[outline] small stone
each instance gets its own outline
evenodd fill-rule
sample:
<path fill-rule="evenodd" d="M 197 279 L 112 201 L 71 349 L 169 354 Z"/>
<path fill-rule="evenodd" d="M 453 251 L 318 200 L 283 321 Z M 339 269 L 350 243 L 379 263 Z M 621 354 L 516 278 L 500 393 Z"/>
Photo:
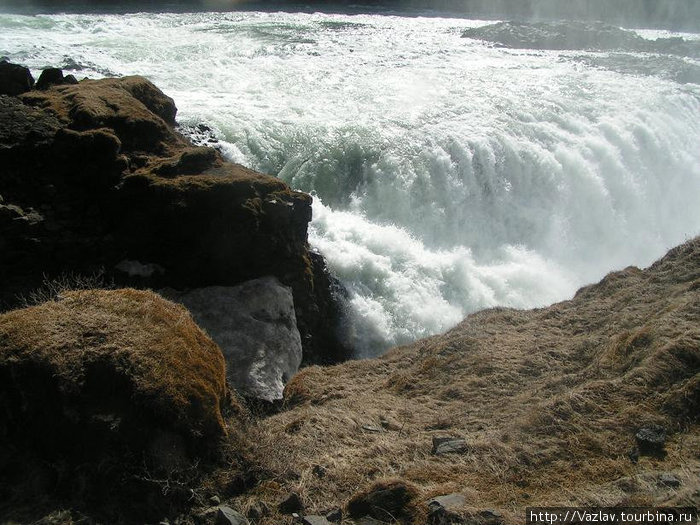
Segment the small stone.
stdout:
<path fill-rule="evenodd" d="M 639 463 L 638 462 L 640 455 L 639 450 L 637 447 L 633 447 L 627 454 L 633 464 Z"/>
<path fill-rule="evenodd" d="M 433 444 L 432 453 L 435 455 L 439 455 L 453 453 L 467 453 L 468 447 L 465 440 L 460 438 L 446 437 L 433 437 Z"/>
<path fill-rule="evenodd" d="M 453 510 L 461 507 L 465 505 L 466 501 L 465 497 L 461 494 L 454 493 L 452 494 L 438 496 L 430 500 L 428 504 L 429 507 L 433 506 L 437 506 L 442 507 L 449 510 Z"/>
<path fill-rule="evenodd" d="M 213 505 L 217 506 L 221 504 L 221 500 L 219 496 L 215 495 L 214 495 L 209 498 L 209 502 Z"/>
<path fill-rule="evenodd" d="M 301 512 L 304 510 L 304 506 L 300 496 L 297 492 L 293 492 L 280 503 L 278 508 L 280 513 L 285 514 L 289 514 Z"/>
<path fill-rule="evenodd" d="M 667 435 L 666 430 L 663 426 L 657 425 L 653 425 L 641 428 L 636 434 L 635 437 L 640 455 L 656 455 L 663 454 Z"/>
<path fill-rule="evenodd" d="M 380 416 L 380 422 L 381 426 L 386 430 L 393 431 L 397 431 L 401 430 L 402 426 L 395 420 L 389 417 L 385 416 Z"/>
<path fill-rule="evenodd" d="M 365 431 L 373 433 L 381 433 L 382 429 L 378 427 L 371 425 L 361 425 L 363 426 L 361 428 Z"/>
<path fill-rule="evenodd" d="M 669 487 L 676 488 L 681 485 L 681 481 L 674 475 L 670 473 L 663 473 L 659 479 L 659 484 Z"/>
<path fill-rule="evenodd" d="M 266 503 L 259 501 L 252 504 L 248 510 L 247 515 L 248 518 L 254 521 L 258 521 L 262 518 L 270 514 L 270 509 Z"/>
<path fill-rule="evenodd" d="M 340 508 L 336 508 L 326 514 L 326 519 L 331 522 L 339 523 L 342 521 L 343 513 L 342 515 L 342 510 Z"/>
<path fill-rule="evenodd" d="M 428 501 L 428 523 L 431 525 L 442 525 L 454 523 L 461 523 L 463 518 L 459 512 L 465 503 L 465 497 L 460 494 L 449 494 L 436 497 Z"/>
<path fill-rule="evenodd" d="M 305 525 L 331 525 L 330 521 L 324 516 L 316 515 L 307 515 L 302 518 L 302 523 Z"/>
<path fill-rule="evenodd" d="M 502 525 L 504 521 L 501 514 L 499 512 L 492 509 L 487 509 L 480 512 L 479 513 L 480 520 L 479 523 L 485 525 Z"/>
<path fill-rule="evenodd" d="M 215 525 L 249 525 L 248 520 L 241 514 L 227 506 L 220 506 L 217 513 L 216 518 Z"/>

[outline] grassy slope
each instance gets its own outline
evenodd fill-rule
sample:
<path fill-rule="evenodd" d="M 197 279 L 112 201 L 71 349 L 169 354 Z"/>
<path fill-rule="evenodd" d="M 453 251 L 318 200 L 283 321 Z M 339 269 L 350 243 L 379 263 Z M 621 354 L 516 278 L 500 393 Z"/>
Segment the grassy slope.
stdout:
<path fill-rule="evenodd" d="M 258 422 L 250 454 L 259 459 L 268 479 L 233 503 L 242 509 L 261 499 L 273 507 L 291 490 L 300 491 L 309 514 L 344 505 L 353 494 L 382 478 L 400 478 L 416 484 L 422 491 L 420 498 L 453 492 L 465 493 L 469 507 L 499 509 L 510 524 L 523 522 L 525 506 L 561 504 L 700 504 L 700 276 L 700 238 L 695 238 L 644 271 L 632 267 L 609 275 L 601 283 L 581 289 L 572 300 L 535 310 L 494 309 L 473 314 L 450 332 L 395 349 L 380 359 L 350 362 L 329 368 L 311 367 L 298 374 L 287 387 L 289 410 Z M 647 423 L 661 423 L 669 429 L 666 459 L 642 457 L 636 465 L 628 457 L 637 430 Z M 432 436 L 456 436 L 466 438 L 470 451 L 464 455 L 435 456 L 430 453 Z M 679 489 L 664 488 L 657 483 L 660 472 L 673 472 L 683 482 Z M 286 519 L 273 513 L 265 522 L 280 523 Z M 315 464 L 327 469 L 323 478 L 313 473 Z M 368 425 L 382 430 L 378 433 L 362 427 Z"/>

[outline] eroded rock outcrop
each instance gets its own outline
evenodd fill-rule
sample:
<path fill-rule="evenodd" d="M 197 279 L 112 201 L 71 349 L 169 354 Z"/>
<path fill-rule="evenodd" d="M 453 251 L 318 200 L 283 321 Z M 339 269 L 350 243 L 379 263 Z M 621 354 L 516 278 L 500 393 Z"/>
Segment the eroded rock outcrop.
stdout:
<path fill-rule="evenodd" d="M 16 296 L 38 285 L 43 277 L 67 273 L 89 273 L 100 267 L 106 269 L 107 277 L 125 285 L 186 289 L 209 286 L 229 286 L 270 274 L 292 289 L 298 325 L 307 362 L 333 362 L 350 355 L 336 335 L 341 314 L 329 276 L 322 262 L 308 252 L 307 227 L 311 217 L 311 196 L 292 190 L 282 181 L 225 161 L 215 149 L 195 146 L 175 131 L 175 102 L 142 76 L 65 83 L 52 71 L 41 87 L 13 97 L 0 95 L 0 165 L 4 166 L 0 186 L 0 278 L 5 284 L 0 294 L 0 308 L 17 305 Z M 114 268 L 124 260 L 161 268 L 145 281 Z"/>

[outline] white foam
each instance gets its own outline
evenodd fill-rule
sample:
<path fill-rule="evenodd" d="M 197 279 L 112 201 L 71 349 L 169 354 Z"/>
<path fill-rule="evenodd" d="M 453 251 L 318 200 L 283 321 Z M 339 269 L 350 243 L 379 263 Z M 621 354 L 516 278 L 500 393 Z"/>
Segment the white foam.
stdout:
<path fill-rule="evenodd" d="M 466 312 L 499 305 L 518 307 L 545 305 L 575 290 L 575 277 L 557 264 L 521 246 L 503 245 L 485 261 L 477 261 L 469 249 L 461 246 L 449 250 L 431 249 L 403 229 L 392 225 L 379 226 L 356 213 L 332 210 L 316 200 L 309 240 L 325 254 L 330 265 L 349 289 L 355 326 L 352 336 L 354 345 L 364 355 L 375 354 L 383 348 L 446 330 L 460 321 Z"/>

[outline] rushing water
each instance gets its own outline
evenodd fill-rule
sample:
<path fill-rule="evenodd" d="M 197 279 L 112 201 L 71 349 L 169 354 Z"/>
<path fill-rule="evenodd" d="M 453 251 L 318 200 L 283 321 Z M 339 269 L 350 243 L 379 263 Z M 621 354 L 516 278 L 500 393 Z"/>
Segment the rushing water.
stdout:
<path fill-rule="evenodd" d="M 628 264 L 647 265 L 677 243 L 700 233 L 700 87 L 697 83 L 697 59 L 638 53 L 511 50 L 460 37 L 463 30 L 486 22 L 432 17 L 266 13 L 235 13 L 21 16 L 0 14 L 0 54 L 31 67 L 37 74 L 42 67 L 60 65 L 78 76 L 144 74 L 178 102 L 180 123 L 210 125 L 229 159 L 280 177 L 316 197 L 310 239 L 350 291 L 352 336 L 360 354 L 376 354 L 387 346 L 445 330 L 476 309 L 497 305 L 531 307 L 570 297 L 578 287 Z M 649 31 L 640 33 L 647 38 L 659 36 Z"/>

